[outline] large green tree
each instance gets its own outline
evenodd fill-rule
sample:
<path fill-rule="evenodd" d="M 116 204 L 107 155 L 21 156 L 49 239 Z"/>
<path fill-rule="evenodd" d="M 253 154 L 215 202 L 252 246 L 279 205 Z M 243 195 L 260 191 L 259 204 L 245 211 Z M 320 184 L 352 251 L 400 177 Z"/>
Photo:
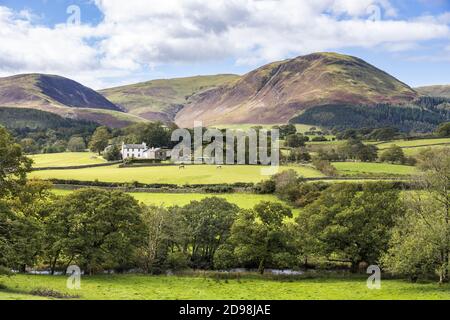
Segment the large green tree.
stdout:
<path fill-rule="evenodd" d="M 171 138 L 172 131 L 176 128 L 172 126 L 167 127 L 160 122 L 152 122 L 150 123 L 139 123 L 131 126 L 125 129 L 125 132 L 128 138 L 127 141 L 135 143 L 140 143 L 144 142 L 150 147 L 169 147 L 172 145 Z"/>
<path fill-rule="evenodd" d="M 142 244 L 138 249 L 138 261 L 143 270 L 147 273 L 155 273 L 159 272 L 166 267 L 174 267 L 167 265 L 168 257 L 170 251 L 180 250 L 176 246 L 183 242 L 183 238 L 178 235 L 183 232 L 183 228 L 181 228 L 176 224 L 181 222 L 180 219 L 174 219 L 174 212 L 165 208 L 156 206 L 148 206 L 143 209 L 142 216 L 142 220 L 145 228 Z"/>
<path fill-rule="evenodd" d="M 299 133 L 295 133 L 297 134 L 291 134 L 286 137 L 286 146 L 288 147 L 295 148 L 304 147 L 306 142 L 309 141 L 309 138 Z"/>
<path fill-rule="evenodd" d="M 20 145 L 15 142 L 7 130 L 0 126 L 0 197 L 9 195 L 15 191 L 26 183 L 26 175 L 31 169 L 32 161 L 25 156 Z"/>
<path fill-rule="evenodd" d="M 75 137 L 71 137 L 67 145 L 67 149 L 71 152 L 82 152 L 86 150 L 86 144 L 83 138 L 74 136 Z"/>
<path fill-rule="evenodd" d="M 136 257 L 136 251 L 142 240 L 144 227 L 141 218 L 141 208 L 136 200 L 131 196 L 119 191 L 108 191 L 96 189 L 84 189 L 59 199 L 55 204 L 51 214 L 46 221 L 48 245 L 47 249 L 48 259 L 54 265 L 76 263 L 89 273 L 95 272 L 107 268 L 126 268 Z"/>
<path fill-rule="evenodd" d="M 306 207 L 302 214 L 296 219 L 299 226 L 299 236 L 306 240 L 309 254 L 320 254 L 326 258 L 350 263 L 353 271 L 357 271 L 358 265 L 362 262 L 373 264 L 378 263 L 380 256 L 387 248 L 391 228 L 393 227 L 395 219 L 401 212 L 401 204 L 399 200 L 399 191 L 394 189 L 391 184 L 381 183 L 368 183 L 363 185 L 362 190 L 358 185 L 348 184 L 338 184 L 329 188 L 312 204 Z"/>
<path fill-rule="evenodd" d="M 279 203 L 263 202 L 255 206 L 253 210 L 242 210 L 234 223 L 231 230 L 231 235 L 228 242 L 218 250 L 216 266 L 221 267 L 229 267 L 235 264 L 243 267 L 258 268 L 259 272 L 263 274 L 267 266 L 280 267 L 292 267 L 292 261 L 295 260 L 296 253 L 293 245 L 293 238 L 289 226 L 284 223 L 285 219 L 292 217 L 292 213 L 290 209 Z"/>
<path fill-rule="evenodd" d="M 400 164 L 404 164 L 406 161 L 406 157 L 404 153 L 402 148 L 396 145 L 393 145 L 381 153 L 380 157 L 380 161 Z"/>
<path fill-rule="evenodd" d="M 376 160 L 378 156 L 377 154 L 378 150 L 376 146 L 372 145 L 366 145 L 361 141 L 357 139 L 350 139 L 343 144 L 339 146 L 338 150 L 338 154 L 339 154 L 341 158 L 355 160 L 359 160 L 365 162 L 370 162 Z"/>
<path fill-rule="evenodd" d="M 416 182 L 418 191 L 410 191 L 405 199 L 407 209 L 404 217 L 399 219 L 393 233 L 389 251 L 383 258 L 385 268 L 394 273 L 407 275 L 416 280 L 420 275 L 426 275 L 433 271 L 437 273 L 441 283 L 449 282 L 450 258 L 450 148 L 444 149 L 429 149 L 419 156 L 419 167 L 422 171 Z"/>
<path fill-rule="evenodd" d="M 109 141 L 111 137 L 108 128 L 103 126 L 104 127 L 98 127 L 93 134 L 89 143 L 89 147 L 91 151 L 96 152 L 100 155 L 108 145 Z"/>
<path fill-rule="evenodd" d="M 213 266 L 213 261 L 214 255 L 218 247 L 226 241 L 229 235 L 231 227 L 239 210 L 237 206 L 228 202 L 224 199 L 216 197 L 212 197 L 198 201 L 194 201 L 182 208 L 180 213 L 182 217 L 187 233 L 189 236 L 188 241 L 184 246 L 191 249 L 191 261 L 193 266 L 197 268 L 209 268 Z"/>

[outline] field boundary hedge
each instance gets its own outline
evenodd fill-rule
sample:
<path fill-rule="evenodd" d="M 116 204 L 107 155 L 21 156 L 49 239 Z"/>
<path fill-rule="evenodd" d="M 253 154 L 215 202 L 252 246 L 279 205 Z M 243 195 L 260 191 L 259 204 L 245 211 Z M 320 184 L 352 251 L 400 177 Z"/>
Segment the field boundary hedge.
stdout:
<path fill-rule="evenodd" d="M 86 188 L 97 188 L 118 190 L 126 192 L 159 193 L 172 193 L 176 194 L 187 193 L 224 194 L 239 193 L 258 194 L 256 187 L 257 185 L 253 183 L 216 184 L 197 184 L 187 185 L 165 184 L 145 184 L 137 182 L 129 183 L 122 183 L 106 182 L 51 179 L 49 180 L 57 189 L 68 190 L 76 190 Z M 403 189 L 410 189 L 414 187 L 412 183 L 407 179 L 401 179 L 382 177 L 383 178 L 367 177 L 322 177 L 320 178 L 306 178 L 305 181 L 313 182 L 328 181 L 342 182 L 355 180 L 355 183 L 362 183 L 365 181 L 377 180 L 382 181 L 392 182 L 396 188 Z"/>
<path fill-rule="evenodd" d="M 60 180 L 62 179 L 50 179 L 49 181 L 55 186 L 60 189 L 66 189 L 71 190 L 75 189 L 95 187 L 100 188 L 123 190 L 129 192 L 131 191 L 136 192 L 161 193 L 209 193 L 214 194 L 237 193 L 252 193 L 254 189 L 255 184 L 251 183 L 218 184 L 197 184 L 187 185 L 165 184 L 146 184 L 137 182 L 127 183 L 104 182 L 96 181 Z"/>
<path fill-rule="evenodd" d="M 113 162 L 101 163 L 97 164 L 81 165 L 76 166 L 58 167 L 46 167 L 36 168 L 32 168 L 32 171 L 41 171 L 60 170 L 65 170 L 84 169 L 100 167 L 104 167 L 116 165 L 122 163 L 122 161 L 115 161 Z"/>

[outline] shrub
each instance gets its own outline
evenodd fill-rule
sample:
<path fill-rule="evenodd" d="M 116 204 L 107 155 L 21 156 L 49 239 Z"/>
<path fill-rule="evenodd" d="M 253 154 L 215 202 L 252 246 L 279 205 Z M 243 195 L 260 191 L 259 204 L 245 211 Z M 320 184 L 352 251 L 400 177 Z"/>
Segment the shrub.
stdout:
<path fill-rule="evenodd" d="M 380 161 L 385 162 L 401 164 L 403 164 L 406 162 L 406 158 L 402 148 L 396 145 L 393 145 L 384 151 L 383 151 L 380 157 Z"/>
<path fill-rule="evenodd" d="M 254 187 L 254 192 L 260 194 L 271 194 L 275 193 L 276 187 L 275 181 L 272 179 L 268 180 L 266 180 L 259 183 Z"/>
<path fill-rule="evenodd" d="M 338 172 L 337 169 L 329 162 L 330 161 L 317 159 L 313 161 L 313 165 L 321 172 L 325 175 L 331 177 L 333 177 L 338 176 Z"/>

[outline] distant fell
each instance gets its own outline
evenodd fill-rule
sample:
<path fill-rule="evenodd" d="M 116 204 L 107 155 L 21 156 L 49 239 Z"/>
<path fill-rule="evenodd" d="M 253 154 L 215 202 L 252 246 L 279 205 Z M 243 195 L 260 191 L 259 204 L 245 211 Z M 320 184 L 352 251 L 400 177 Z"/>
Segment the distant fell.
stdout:
<path fill-rule="evenodd" d="M 253 71 L 232 82 L 211 90 L 200 93 L 184 108 L 176 115 L 176 122 L 182 126 L 192 126 L 194 120 L 202 120 L 206 125 L 223 124 L 254 123 L 266 124 L 277 123 L 284 123 L 308 109 L 324 105 L 340 104 L 365 105 L 384 103 L 399 104 L 409 102 L 418 97 L 417 92 L 404 83 L 385 72 L 356 57 L 333 53 L 316 53 L 292 59 L 271 63 Z"/>

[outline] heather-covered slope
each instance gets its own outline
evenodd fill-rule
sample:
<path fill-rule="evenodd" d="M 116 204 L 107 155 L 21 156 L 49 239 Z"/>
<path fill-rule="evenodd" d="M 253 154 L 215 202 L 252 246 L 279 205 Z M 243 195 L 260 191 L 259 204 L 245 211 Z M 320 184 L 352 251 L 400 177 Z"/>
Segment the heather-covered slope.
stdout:
<path fill-rule="evenodd" d="M 279 62 L 272 63 L 262 67 L 243 76 L 238 80 L 215 89 L 202 92 L 177 114 L 176 121 L 179 125 L 189 127 L 193 125 L 193 121 L 202 120 L 206 125 L 219 124 L 248 123 L 285 123 L 297 115 L 310 108 L 323 105 L 342 104 L 355 105 L 385 103 L 400 104 L 414 100 L 418 95 L 413 89 L 386 73 L 358 58 L 334 53 L 318 53 Z"/>

